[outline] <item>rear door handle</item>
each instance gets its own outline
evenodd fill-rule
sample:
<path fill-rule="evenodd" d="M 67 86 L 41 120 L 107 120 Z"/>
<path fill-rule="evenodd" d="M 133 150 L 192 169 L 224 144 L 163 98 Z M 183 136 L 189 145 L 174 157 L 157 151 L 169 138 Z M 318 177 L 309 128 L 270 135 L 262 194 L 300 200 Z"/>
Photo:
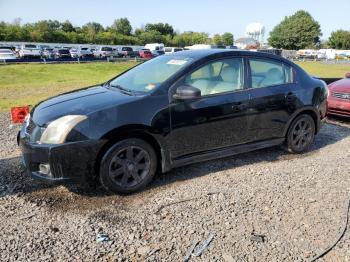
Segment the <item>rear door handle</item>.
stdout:
<path fill-rule="evenodd" d="M 296 95 L 294 93 L 290 92 L 285 96 L 287 102 L 292 102 L 296 99 Z"/>
<path fill-rule="evenodd" d="M 232 104 L 232 110 L 236 112 L 239 111 L 245 110 L 247 107 L 248 106 L 244 103 L 240 102 L 236 102 Z"/>

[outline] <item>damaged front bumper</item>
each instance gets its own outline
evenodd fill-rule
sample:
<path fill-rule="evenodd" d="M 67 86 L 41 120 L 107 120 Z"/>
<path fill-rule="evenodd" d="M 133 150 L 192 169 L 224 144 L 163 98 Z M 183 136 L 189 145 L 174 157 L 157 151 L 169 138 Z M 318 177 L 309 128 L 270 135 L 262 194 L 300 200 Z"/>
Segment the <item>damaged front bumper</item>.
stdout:
<path fill-rule="evenodd" d="M 21 149 L 23 157 L 23 162 L 29 174 L 36 179 L 52 184 L 82 183 L 94 178 L 95 176 L 95 166 L 97 155 L 103 144 L 102 141 L 89 140 L 83 141 L 60 144 L 45 144 L 31 143 L 23 130 L 18 133 L 17 142 Z"/>

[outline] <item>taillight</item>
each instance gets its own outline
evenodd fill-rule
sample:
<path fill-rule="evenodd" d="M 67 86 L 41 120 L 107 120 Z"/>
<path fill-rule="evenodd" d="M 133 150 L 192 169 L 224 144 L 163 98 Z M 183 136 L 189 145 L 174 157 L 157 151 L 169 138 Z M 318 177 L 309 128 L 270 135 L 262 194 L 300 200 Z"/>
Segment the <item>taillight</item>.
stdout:
<path fill-rule="evenodd" d="M 13 123 L 23 123 L 26 117 L 29 113 L 29 106 L 22 106 L 20 107 L 12 107 L 11 110 L 11 119 Z"/>

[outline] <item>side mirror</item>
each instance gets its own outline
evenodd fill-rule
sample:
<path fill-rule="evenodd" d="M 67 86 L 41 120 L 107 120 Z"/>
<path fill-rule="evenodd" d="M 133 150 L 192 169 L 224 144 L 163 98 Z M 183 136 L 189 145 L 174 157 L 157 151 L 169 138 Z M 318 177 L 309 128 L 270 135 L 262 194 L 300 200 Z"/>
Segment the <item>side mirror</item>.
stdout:
<path fill-rule="evenodd" d="M 345 78 L 350 78 L 350 72 L 348 72 L 345 74 Z"/>
<path fill-rule="evenodd" d="M 173 96 L 174 99 L 179 100 L 193 99 L 201 97 L 201 90 L 195 87 L 188 85 L 184 85 L 178 87 L 175 94 Z"/>

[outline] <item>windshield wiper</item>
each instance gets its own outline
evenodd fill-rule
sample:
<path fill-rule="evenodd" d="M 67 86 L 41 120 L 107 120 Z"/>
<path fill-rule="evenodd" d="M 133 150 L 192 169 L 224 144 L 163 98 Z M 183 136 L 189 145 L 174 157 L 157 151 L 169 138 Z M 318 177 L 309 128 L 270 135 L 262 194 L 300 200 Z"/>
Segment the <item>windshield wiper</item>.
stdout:
<path fill-rule="evenodd" d="M 120 90 L 124 92 L 128 92 L 126 93 L 131 94 L 134 92 L 132 90 L 125 88 L 119 85 L 113 85 L 109 83 L 107 85 L 110 87 L 119 89 Z"/>

